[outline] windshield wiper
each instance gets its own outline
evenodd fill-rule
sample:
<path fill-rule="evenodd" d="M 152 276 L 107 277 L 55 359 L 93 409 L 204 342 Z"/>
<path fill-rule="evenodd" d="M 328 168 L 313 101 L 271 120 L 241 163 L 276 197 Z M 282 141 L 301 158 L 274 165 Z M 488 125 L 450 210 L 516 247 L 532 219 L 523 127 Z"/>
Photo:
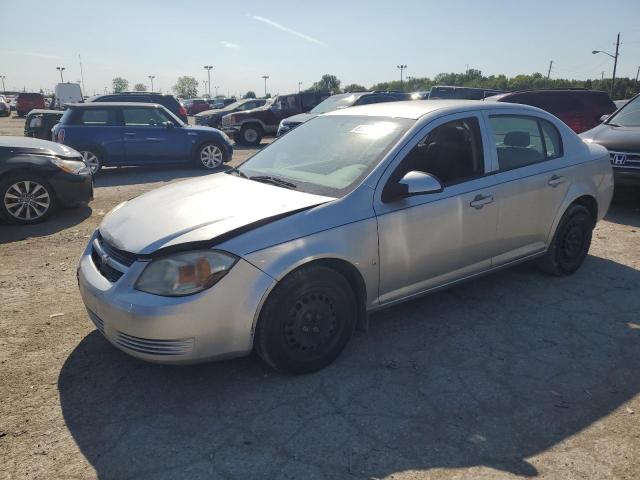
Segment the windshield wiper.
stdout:
<path fill-rule="evenodd" d="M 233 168 L 229 170 L 225 173 L 232 174 L 239 176 L 243 178 L 249 178 L 248 176 L 237 168 Z"/>
<path fill-rule="evenodd" d="M 259 181 L 257 182 L 267 183 L 286 188 L 295 189 L 297 188 L 297 185 L 277 177 L 264 175 L 259 175 L 257 176 L 253 176 L 249 177 L 250 180 Z"/>

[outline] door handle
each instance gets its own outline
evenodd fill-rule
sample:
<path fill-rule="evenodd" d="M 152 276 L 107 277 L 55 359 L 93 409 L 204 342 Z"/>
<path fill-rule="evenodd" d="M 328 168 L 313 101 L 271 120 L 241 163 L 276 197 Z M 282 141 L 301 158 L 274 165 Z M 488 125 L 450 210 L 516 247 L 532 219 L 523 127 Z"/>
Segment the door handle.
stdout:
<path fill-rule="evenodd" d="M 557 186 L 561 184 L 566 182 L 566 178 L 563 176 L 554 175 L 549 179 L 548 184 L 549 185 L 555 188 Z"/>
<path fill-rule="evenodd" d="M 494 199 L 493 195 L 482 195 L 478 194 L 470 203 L 470 206 L 476 209 L 481 209 L 484 205 L 492 203 Z"/>
<path fill-rule="evenodd" d="M 125 132 L 125 135 L 129 136 L 133 136 L 137 134 L 134 132 Z"/>

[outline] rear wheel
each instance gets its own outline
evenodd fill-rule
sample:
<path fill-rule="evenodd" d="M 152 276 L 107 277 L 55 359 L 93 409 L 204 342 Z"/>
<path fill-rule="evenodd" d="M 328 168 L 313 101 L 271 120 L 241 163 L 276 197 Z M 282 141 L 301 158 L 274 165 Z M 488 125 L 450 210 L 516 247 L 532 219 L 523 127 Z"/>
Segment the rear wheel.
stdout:
<path fill-rule="evenodd" d="M 355 329 L 357 308 L 354 294 L 348 281 L 336 271 L 323 266 L 309 266 L 300 269 L 287 276 L 278 284 L 270 295 L 262 310 L 256 331 L 255 347 L 257 352 L 265 362 L 278 370 L 293 373 L 308 373 L 321 369 L 333 362 L 346 346 Z"/>
<path fill-rule="evenodd" d="M 545 272 L 559 276 L 572 274 L 582 265 L 589 251 L 595 221 L 588 209 L 581 205 L 572 205 L 565 212 L 559 223 L 552 241 L 546 254 L 538 260 L 537 264 Z"/>
<path fill-rule="evenodd" d="M 53 191 L 47 182 L 37 177 L 29 176 L 20 176 L 6 179 L 0 183 L 0 212 L 1 216 L 11 223 L 26 224 L 31 224 L 40 222 L 44 220 L 51 214 L 55 207 L 55 196 Z"/>
<path fill-rule="evenodd" d="M 93 151 L 87 150 L 81 150 L 80 152 L 86 165 L 90 168 L 92 174 L 94 175 L 98 174 L 102 167 L 101 159 L 99 155 Z"/>

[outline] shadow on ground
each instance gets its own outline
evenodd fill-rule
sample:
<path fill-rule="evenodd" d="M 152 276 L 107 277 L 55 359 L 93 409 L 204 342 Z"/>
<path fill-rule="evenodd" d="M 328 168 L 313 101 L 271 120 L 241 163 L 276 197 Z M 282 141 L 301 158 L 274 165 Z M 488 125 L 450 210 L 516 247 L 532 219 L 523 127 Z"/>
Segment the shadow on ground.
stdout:
<path fill-rule="evenodd" d="M 628 225 L 634 227 L 640 227 L 640 187 L 623 187 L 617 186 L 613 197 L 611 206 L 605 218 L 608 221 L 619 224 Z"/>
<path fill-rule="evenodd" d="M 275 374 L 254 357 L 199 366 L 173 367 L 144 364 L 114 349 L 95 331 L 83 339 L 65 362 L 58 385 L 64 419 L 77 444 L 101 478 L 239 478 L 380 478 L 398 471 L 464 467 L 480 465 L 531 477 L 541 474 L 526 459 L 570 437 L 615 410 L 640 391 L 640 330 L 635 323 L 640 305 L 640 272 L 607 260 L 590 256 L 581 270 L 570 278 L 550 278 L 525 265 L 375 314 L 368 334 L 358 334 L 335 364 L 316 374 L 298 377 Z"/>
<path fill-rule="evenodd" d="M 85 205 L 77 208 L 66 208 L 55 211 L 51 217 L 42 223 L 31 225 L 17 225 L 4 223 L 0 218 L 0 244 L 10 243 L 23 240 L 28 238 L 46 236 L 59 232 L 74 226 L 91 216 L 92 210 L 90 206 Z"/>
<path fill-rule="evenodd" d="M 213 170 L 206 170 L 201 168 L 176 165 L 166 165 L 162 166 L 126 167 L 109 167 L 103 168 L 95 178 L 94 182 L 94 186 L 98 188 L 105 187 L 122 186 L 161 182 L 168 182 L 177 179 L 181 179 L 192 178 L 222 172 L 232 168 L 225 165 Z"/>

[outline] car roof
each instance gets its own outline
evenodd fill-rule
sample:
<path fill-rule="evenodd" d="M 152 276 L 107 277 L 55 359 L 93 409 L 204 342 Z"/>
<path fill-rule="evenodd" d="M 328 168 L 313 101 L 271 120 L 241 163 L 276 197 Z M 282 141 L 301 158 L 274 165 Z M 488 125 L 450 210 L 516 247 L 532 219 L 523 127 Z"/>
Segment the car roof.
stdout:
<path fill-rule="evenodd" d="M 444 110 L 448 113 L 454 113 L 472 110 L 484 110 L 500 108 L 511 109 L 515 107 L 539 111 L 539 109 L 525 105 L 505 103 L 486 103 L 479 100 L 412 100 L 410 101 L 402 101 L 382 103 L 351 107 L 347 109 L 341 109 L 325 113 L 324 116 L 332 116 L 336 115 L 349 116 L 393 117 L 417 120 L 421 117 L 437 110 Z"/>
<path fill-rule="evenodd" d="M 71 103 L 65 104 L 69 107 L 78 108 L 93 108 L 116 107 L 125 107 L 123 106 L 131 107 L 133 106 L 138 107 L 153 108 L 164 107 L 161 105 L 156 103 L 138 102 L 86 102 L 84 103 Z"/>

